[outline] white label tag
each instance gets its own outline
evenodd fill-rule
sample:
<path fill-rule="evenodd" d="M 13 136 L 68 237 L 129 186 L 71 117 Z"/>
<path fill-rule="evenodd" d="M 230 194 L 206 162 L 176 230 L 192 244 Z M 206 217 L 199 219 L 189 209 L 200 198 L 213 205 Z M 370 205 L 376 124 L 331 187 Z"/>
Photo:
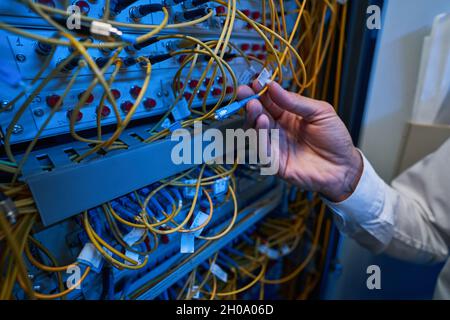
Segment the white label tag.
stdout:
<path fill-rule="evenodd" d="M 183 193 L 185 197 L 189 199 L 193 199 L 195 195 L 196 191 L 196 189 L 195 185 L 197 181 L 196 179 L 186 179 L 188 180 L 184 180 L 184 183 L 192 185 L 193 186 L 185 186 L 183 189 Z"/>
<path fill-rule="evenodd" d="M 171 121 L 167 118 L 162 122 L 161 126 L 162 128 L 167 129 L 171 126 Z"/>
<path fill-rule="evenodd" d="M 285 255 L 289 254 L 291 250 L 289 247 L 290 246 L 284 245 L 283 246 L 281 250 L 282 254 Z"/>
<path fill-rule="evenodd" d="M 195 251 L 194 240 L 195 242 L 195 235 L 192 233 L 184 233 L 181 235 L 180 242 L 180 253 L 194 253 Z"/>
<path fill-rule="evenodd" d="M 98 251 L 92 243 L 88 242 L 84 246 L 77 258 L 77 261 L 82 264 L 84 264 L 90 266 L 93 271 L 98 273 L 99 271 L 100 273 L 103 263 L 103 258 L 102 254 Z"/>
<path fill-rule="evenodd" d="M 199 286 L 193 286 L 191 292 L 192 293 L 193 291 L 194 295 L 193 294 L 192 299 L 199 299 L 200 297 L 200 293 Z"/>
<path fill-rule="evenodd" d="M 177 104 L 175 108 L 172 110 L 172 114 L 176 122 L 184 119 L 190 116 L 192 114 L 191 113 L 188 106 L 188 103 L 183 97 Z"/>
<path fill-rule="evenodd" d="M 127 235 L 125 235 L 123 239 L 127 245 L 131 247 L 132 246 L 144 236 L 145 230 L 140 228 L 133 228 L 132 232 L 131 230 Z"/>
<path fill-rule="evenodd" d="M 270 259 L 274 260 L 279 258 L 279 252 L 276 250 L 270 248 L 265 245 L 261 245 L 258 247 L 258 251 L 263 254 L 267 256 Z"/>
<path fill-rule="evenodd" d="M 272 72 L 273 71 L 270 71 L 265 68 L 261 71 L 261 72 L 257 79 L 257 80 L 261 86 L 261 87 L 265 88 L 264 87 L 271 82 Z"/>
<path fill-rule="evenodd" d="M 191 230 L 196 228 L 202 225 L 208 219 L 209 215 L 206 214 L 200 211 L 199 211 L 196 216 L 190 228 Z M 198 230 L 192 233 L 196 237 L 200 236 L 204 228 L 202 228 Z"/>
<path fill-rule="evenodd" d="M 127 250 L 126 249 L 125 255 L 129 258 L 139 263 L 141 263 L 140 255 L 134 252 Z M 129 262 L 125 260 L 125 264 L 128 265 L 136 265 L 134 264 Z"/>
<path fill-rule="evenodd" d="M 213 263 L 210 269 L 213 274 L 222 281 L 225 282 L 227 282 L 228 276 L 227 274 L 220 266 L 215 263 Z"/>
<path fill-rule="evenodd" d="M 228 189 L 229 181 L 229 177 L 224 177 L 226 178 L 217 179 L 213 185 L 213 192 L 215 196 L 225 193 Z"/>
<path fill-rule="evenodd" d="M 257 72 L 256 71 L 253 67 L 253 66 L 249 68 L 244 70 L 239 77 L 238 81 L 239 81 L 240 84 L 246 85 L 250 84 L 254 77 Z"/>

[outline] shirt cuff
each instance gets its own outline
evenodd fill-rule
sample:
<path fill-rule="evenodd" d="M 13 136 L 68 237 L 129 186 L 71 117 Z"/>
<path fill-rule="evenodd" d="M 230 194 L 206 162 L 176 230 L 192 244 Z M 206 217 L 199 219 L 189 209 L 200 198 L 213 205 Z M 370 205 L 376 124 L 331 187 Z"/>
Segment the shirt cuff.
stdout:
<path fill-rule="evenodd" d="M 377 174 L 365 156 L 361 153 L 363 160 L 363 172 L 359 182 L 355 190 L 350 197 L 343 201 L 338 203 L 332 202 L 324 199 L 324 201 L 336 215 L 337 224 L 341 231 L 351 236 L 361 234 L 361 231 L 365 231 L 381 243 L 383 247 L 389 243 L 392 237 L 394 216 L 392 210 L 384 210 L 385 198 L 389 188 L 386 184 Z"/>

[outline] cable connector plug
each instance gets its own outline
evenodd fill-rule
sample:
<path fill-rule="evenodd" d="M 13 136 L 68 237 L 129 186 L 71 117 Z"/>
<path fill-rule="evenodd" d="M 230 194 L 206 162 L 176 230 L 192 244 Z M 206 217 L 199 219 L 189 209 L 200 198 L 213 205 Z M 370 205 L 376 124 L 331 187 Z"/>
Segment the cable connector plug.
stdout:
<path fill-rule="evenodd" d="M 136 37 L 129 35 L 125 34 L 120 30 L 119 29 L 112 26 L 111 24 L 99 21 L 92 21 L 91 25 L 90 26 L 90 33 L 96 35 L 109 37 L 110 36 L 114 36 L 119 38 L 125 42 L 132 43 L 133 45 L 136 41 Z"/>
<path fill-rule="evenodd" d="M 215 112 L 214 117 L 215 119 L 220 121 L 224 120 L 228 118 L 232 115 L 235 114 L 241 109 L 250 101 L 254 99 L 258 99 L 260 95 L 256 94 L 252 96 L 247 98 L 240 101 L 236 101 L 220 109 Z"/>
<path fill-rule="evenodd" d="M 11 198 L 7 197 L 4 193 L 0 192 L 0 212 L 3 213 L 11 224 L 15 224 L 17 221 L 18 211 L 14 203 Z"/>

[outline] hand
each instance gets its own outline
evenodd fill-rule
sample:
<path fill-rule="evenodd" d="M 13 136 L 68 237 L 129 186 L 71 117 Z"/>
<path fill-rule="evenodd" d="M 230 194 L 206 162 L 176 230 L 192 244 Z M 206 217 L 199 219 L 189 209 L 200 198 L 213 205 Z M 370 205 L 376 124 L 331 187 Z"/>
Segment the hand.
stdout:
<path fill-rule="evenodd" d="M 247 117 L 247 125 L 259 129 L 280 129 L 279 150 L 275 150 L 278 154 L 280 163 L 278 175 L 305 190 L 319 192 L 332 201 L 339 202 L 348 198 L 356 188 L 363 171 L 363 163 L 361 154 L 354 146 L 351 138 L 345 126 L 330 104 L 305 97 L 284 90 L 279 84 L 271 82 L 267 92 L 258 100 L 252 100 L 246 105 Z M 239 87 L 238 98 L 243 99 L 255 94 L 262 89 L 256 80 L 252 87 L 244 86 Z"/>

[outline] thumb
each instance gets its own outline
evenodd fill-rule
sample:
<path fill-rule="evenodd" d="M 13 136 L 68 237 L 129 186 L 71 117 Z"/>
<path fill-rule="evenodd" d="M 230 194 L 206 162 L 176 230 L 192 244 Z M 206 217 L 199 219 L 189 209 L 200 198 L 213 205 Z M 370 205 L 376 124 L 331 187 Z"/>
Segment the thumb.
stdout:
<path fill-rule="evenodd" d="M 328 103 L 308 98 L 286 90 L 282 88 L 279 84 L 273 81 L 268 85 L 268 91 L 271 99 L 275 103 L 282 109 L 290 112 L 300 116 L 306 121 L 309 122 L 313 121 L 317 116 L 323 112 L 328 111 L 331 107 Z"/>

